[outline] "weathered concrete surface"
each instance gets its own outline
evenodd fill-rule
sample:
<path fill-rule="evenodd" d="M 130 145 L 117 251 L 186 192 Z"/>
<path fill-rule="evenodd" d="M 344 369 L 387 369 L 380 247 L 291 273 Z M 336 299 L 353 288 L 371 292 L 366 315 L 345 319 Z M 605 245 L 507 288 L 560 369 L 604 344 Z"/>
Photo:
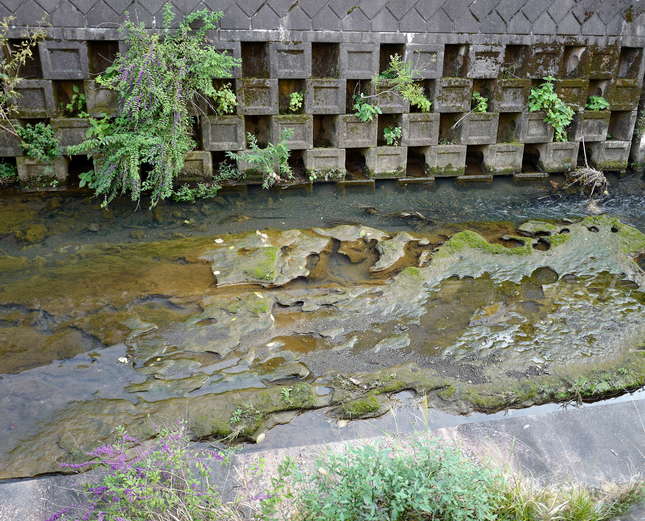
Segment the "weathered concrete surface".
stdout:
<path fill-rule="evenodd" d="M 436 410 L 429 410 L 427 414 L 408 398 L 404 404 L 381 418 L 343 424 L 321 421 L 322 413 L 318 411 L 302 415 L 289 424 L 277 427 L 268 433 L 261 445 L 249 448 L 236 457 L 236 465 L 241 466 L 262 457 L 266 460 L 269 472 L 286 456 L 295 457 L 304 463 L 312 461 L 321 451 L 339 449 L 347 443 L 354 444 L 364 443 L 366 439 L 384 435 L 410 435 L 414 432 L 432 435 L 458 445 L 480 458 L 503 464 L 511 463 L 514 468 L 547 483 L 577 481 L 592 485 L 608 481 L 624 481 L 643 471 L 645 467 L 645 395 L 639 394 L 600 404 L 554 410 L 552 406 L 537 407 L 529 411 L 510 411 L 508 416 L 498 415 L 451 416 Z M 75 498 L 70 488 L 77 487 L 88 479 L 87 475 L 74 476 L 57 476 L 0 483 L 0 521 L 42 521 L 56 509 L 69 504 Z M 634 521 L 641 520 L 645 505 L 641 505 L 621 520 Z M 291 447 L 282 448 L 287 442 Z"/>

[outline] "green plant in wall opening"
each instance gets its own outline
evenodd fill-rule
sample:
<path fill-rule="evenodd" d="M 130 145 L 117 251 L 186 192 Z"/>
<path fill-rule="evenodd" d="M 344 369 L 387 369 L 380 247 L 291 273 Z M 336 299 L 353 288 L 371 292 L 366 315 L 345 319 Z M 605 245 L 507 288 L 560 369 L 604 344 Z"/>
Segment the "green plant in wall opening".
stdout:
<path fill-rule="evenodd" d="M 249 170 L 257 170 L 261 174 L 263 179 L 262 186 L 266 189 L 285 180 L 289 180 L 293 178 L 293 173 L 288 161 L 290 156 L 290 152 L 287 142 L 293 135 L 293 130 L 289 129 L 284 129 L 280 136 L 280 141 L 276 144 L 268 143 L 266 147 L 262 148 L 258 144 L 256 136 L 251 133 L 247 133 L 248 149 L 239 153 L 231 152 L 227 152 L 227 157 L 235 161 L 242 161 L 246 163 L 250 166 Z"/>
<path fill-rule="evenodd" d="M 363 122 L 371 122 L 375 116 L 383 113 L 379 106 L 370 104 L 368 100 L 371 96 L 367 96 L 361 93 L 354 95 L 354 102 L 353 109 L 354 107 L 356 117 Z"/>
<path fill-rule="evenodd" d="M 0 187 L 4 184 L 8 184 L 12 183 L 18 179 L 16 166 L 10 163 L 4 161 L 0 161 Z"/>
<path fill-rule="evenodd" d="M 544 111 L 545 115 L 544 121 L 553 127 L 555 134 L 555 141 L 563 142 L 567 140 L 566 128 L 571 124 L 575 113 L 573 109 L 564 103 L 555 91 L 555 77 L 547 76 L 539 87 L 531 89 L 528 101 L 528 107 L 531 112 Z"/>
<path fill-rule="evenodd" d="M 417 107 L 421 112 L 430 112 L 432 103 L 425 95 L 423 85 L 413 79 L 415 74 L 412 66 L 401 58 L 397 53 L 390 57 L 390 62 L 388 67 L 376 80 L 377 89 L 384 84 L 391 86 L 388 90 L 379 92 L 380 95 L 391 90 L 397 91 L 401 96 L 413 106 Z"/>
<path fill-rule="evenodd" d="M 17 133 L 21 140 L 20 146 L 27 157 L 42 163 L 50 163 L 61 155 L 59 143 L 54 130 L 51 125 L 40 122 L 35 124 L 28 124 L 16 127 Z"/>
<path fill-rule="evenodd" d="M 116 118 L 105 118 L 98 123 L 92 124 L 86 141 L 69 149 L 69 154 L 89 154 L 94 160 L 95 170 L 81 175 L 81 183 L 88 186 L 103 199 L 102 205 L 106 205 L 118 195 L 127 193 L 137 202 L 145 191 L 150 193 L 150 207 L 173 194 L 173 181 L 183 169 L 185 154 L 193 148 L 191 110 L 196 99 L 218 99 L 223 102 L 222 110 L 229 110 L 232 100 L 229 93 L 222 93 L 215 86 L 212 79 L 230 77 L 232 68 L 240 65 L 238 60 L 207 45 L 207 33 L 215 28 L 223 13 L 204 10 L 191 12 L 173 29 L 174 13 L 169 3 L 164 8 L 162 30 L 154 33 L 147 31 L 144 25 L 126 21 L 122 27 L 128 48 L 96 81 L 103 87 L 118 92 L 120 111 Z M 146 165 L 146 176 L 141 174 Z"/>
<path fill-rule="evenodd" d="M 383 131 L 385 140 L 388 145 L 393 146 L 399 146 L 402 133 L 401 127 L 385 127 Z"/>
<path fill-rule="evenodd" d="M 217 115 L 222 115 L 231 114 L 234 112 L 237 105 L 237 98 L 231 87 L 230 83 L 224 85 L 220 88 L 215 90 L 212 95 L 214 105 L 213 108 Z"/>
<path fill-rule="evenodd" d="M 65 114 L 70 116 L 77 117 L 86 117 L 88 116 L 87 112 L 86 97 L 82 91 L 77 85 L 73 85 L 70 100 L 64 107 Z"/>
<path fill-rule="evenodd" d="M 487 112 L 488 108 L 488 98 L 484 97 L 478 91 L 474 91 L 472 95 L 472 112 L 483 113 Z"/>
<path fill-rule="evenodd" d="M 194 202 L 199 199 L 208 199 L 216 197 L 221 187 L 221 186 L 215 183 L 200 183 L 193 187 L 188 184 L 183 184 L 173 190 L 172 199 L 176 202 Z"/>
<path fill-rule="evenodd" d="M 289 110 L 294 113 L 299 111 L 303 108 L 304 97 L 301 92 L 292 92 L 289 97 Z"/>
<path fill-rule="evenodd" d="M 603 97 L 601 96 L 590 96 L 585 107 L 587 110 L 594 111 L 598 111 L 607 110 L 610 105 L 608 101 Z"/>

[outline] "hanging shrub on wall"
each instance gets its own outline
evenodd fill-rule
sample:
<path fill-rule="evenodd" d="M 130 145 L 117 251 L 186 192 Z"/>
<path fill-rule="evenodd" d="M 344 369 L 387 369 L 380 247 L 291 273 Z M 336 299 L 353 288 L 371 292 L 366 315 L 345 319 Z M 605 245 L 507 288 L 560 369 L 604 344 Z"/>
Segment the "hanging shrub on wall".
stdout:
<path fill-rule="evenodd" d="M 191 110 L 196 104 L 220 98 L 222 94 L 213 86 L 213 78 L 230 77 L 232 68 L 240 65 L 238 60 L 215 50 L 206 40 L 208 31 L 215 29 L 223 13 L 201 10 L 187 15 L 175 30 L 171 28 L 175 15 L 169 3 L 164 6 L 163 30 L 159 33 L 148 33 L 143 25 L 127 21 L 122 28 L 126 35 L 128 51 L 119 55 L 112 66 L 97 79 L 99 85 L 118 92 L 120 112 L 116 117 L 93 120 L 86 141 L 72 148 L 69 154 L 88 154 L 94 159 L 95 170 L 81 175 L 81 185 L 90 187 L 107 204 L 118 195 L 130 192 L 132 199 L 138 201 L 144 192 L 150 192 L 151 207 L 172 194 L 174 180 L 184 167 L 184 155 L 194 148 L 195 144 L 191 137 L 192 123 Z"/>

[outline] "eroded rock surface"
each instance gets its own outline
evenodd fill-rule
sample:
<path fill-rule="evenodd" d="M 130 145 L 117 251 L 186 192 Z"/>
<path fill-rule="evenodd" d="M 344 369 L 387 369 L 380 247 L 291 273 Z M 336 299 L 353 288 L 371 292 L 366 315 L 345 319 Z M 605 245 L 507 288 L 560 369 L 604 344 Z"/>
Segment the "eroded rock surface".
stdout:
<path fill-rule="evenodd" d="M 0 339 L 5 339 L 0 387 L 0 411 L 6 420 L 0 443 L 0 478 L 24 476 L 59 470 L 60 462 L 83 459 L 83 453 L 107 438 L 119 423 L 144 439 L 175 418 L 187 418 L 196 438 L 234 436 L 254 439 L 261 430 L 292 417 L 294 411 L 333 404 L 340 418 L 375 416 L 389 410 L 388 394 L 405 388 L 428 394 L 433 405 L 455 411 L 492 410 L 581 397 L 590 398 L 640 386 L 645 382 L 642 346 L 645 338 L 644 274 L 634 259 L 645 251 L 645 235 L 613 219 L 601 216 L 563 225 L 531 222 L 518 228 L 513 249 L 502 238 L 466 230 L 448 233 L 437 248 L 438 234 L 390 233 L 362 226 L 344 225 L 326 229 L 257 232 L 198 240 L 185 239 L 123 249 L 118 246 L 81 254 L 63 266 L 43 267 L 37 275 L 5 285 L 0 291 Z M 53 288 L 67 288 L 66 295 L 41 291 L 49 279 Z M 113 278 L 113 284 L 103 283 L 106 273 Z"/>

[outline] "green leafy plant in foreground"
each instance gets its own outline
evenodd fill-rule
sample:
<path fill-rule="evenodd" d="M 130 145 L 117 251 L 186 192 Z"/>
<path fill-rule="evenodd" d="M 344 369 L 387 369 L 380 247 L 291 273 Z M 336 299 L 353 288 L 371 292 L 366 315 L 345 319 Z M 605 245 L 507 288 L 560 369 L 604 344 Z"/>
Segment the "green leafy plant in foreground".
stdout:
<path fill-rule="evenodd" d="M 547 76 L 539 87 L 531 89 L 528 101 L 528 107 L 531 112 L 540 111 L 545 111 L 545 116 L 544 121 L 553 127 L 555 134 L 555 141 L 563 142 L 567 140 L 566 128 L 571 124 L 575 113 L 573 109 L 564 103 L 555 91 L 555 77 Z"/>
<path fill-rule="evenodd" d="M 49 163 L 61 155 L 59 142 L 51 125 L 40 122 L 35 124 L 28 124 L 16 127 L 16 131 L 21 140 L 20 146 L 27 157 L 43 163 Z"/>
<path fill-rule="evenodd" d="M 487 112 L 488 108 L 488 98 L 481 95 L 478 91 L 474 91 L 472 95 L 472 111 L 478 113 L 483 113 Z"/>
<path fill-rule="evenodd" d="M 393 146 L 399 146 L 400 142 L 402 131 L 401 127 L 385 127 L 383 131 L 385 140 L 388 145 Z"/>
<path fill-rule="evenodd" d="M 95 170 L 81 175 L 81 185 L 90 187 L 107 204 L 117 196 L 129 192 L 132 199 L 138 201 L 143 192 L 150 192 L 150 206 L 173 194 L 173 181 L 183 168 L 185 154 L 193 148 L 191 110 L 196 99 L 214 99 L 220 110 L 229 110 L 233 99 L 227 91 L 223 93 L 214 86 L 213 78 L 230 77 L 232 67 L 239 66 L 239 60 L 217 51 L 206 43 L 207 33 L 215 28 L 223 13 L 201 10 L 190 13 L 172 30 L 174 14 L 169 3 L 165 7 L 161 32 L 150 32 L 141 24 L 126 21 L 121 30 L 126 33 L 127 52 L 118 55 L 113 65 L 97 78 L 99 85 L 118 92 L 120 111 L 116 118 L 105 118 L 93 122 L 86 141 L 69 149 L 69 154 L 87 154 L 94 158 Z"/>
<path fill-rule="evenodd" d="M 301 92 L 292 92 L 289 97 L 289 110 L 292 112 L 297 112 L 303 107 L 304 97 Z"/>
<path fill-rule="evenodd" d="M 587 110 L 596 111 L 607 110 L 610 105 L 608 101 L 602 96 L 590 96 L 587 103 L 585 107 Z"/>
<path fill-rule="evenodd" d="M 354 96 L 354 103 L 353 107 L 355 111 L 355 114 L 358 119 L 363 122 L 367 122 L 372 121 L 374 117 L 383 113 L 380 107 L 372 104 L 368 102 L 369 97 L 361 93 Z"/>
<path fill-rule="evenodd" d="M 247 133 L 248 149 L 239 153 L 231 152 L 227 152 L 227 157 L 235 161 L 242 161 L 251 166 L 250 170 L 256 170 L 260 172 L 263 178 L 262 186 L 266 189 L 276 184 L 293 178 L 293 173 L 291 167 L 288 162 L 290 155 L 290 151 L 286 142 L 293 136 L 293 130 L 289 129 L 284 129 L 280 136 L 280 141 L 276 144 L 269 143 L 264 149 L 258 145 L 257 138 L 251 133 Z"/>

